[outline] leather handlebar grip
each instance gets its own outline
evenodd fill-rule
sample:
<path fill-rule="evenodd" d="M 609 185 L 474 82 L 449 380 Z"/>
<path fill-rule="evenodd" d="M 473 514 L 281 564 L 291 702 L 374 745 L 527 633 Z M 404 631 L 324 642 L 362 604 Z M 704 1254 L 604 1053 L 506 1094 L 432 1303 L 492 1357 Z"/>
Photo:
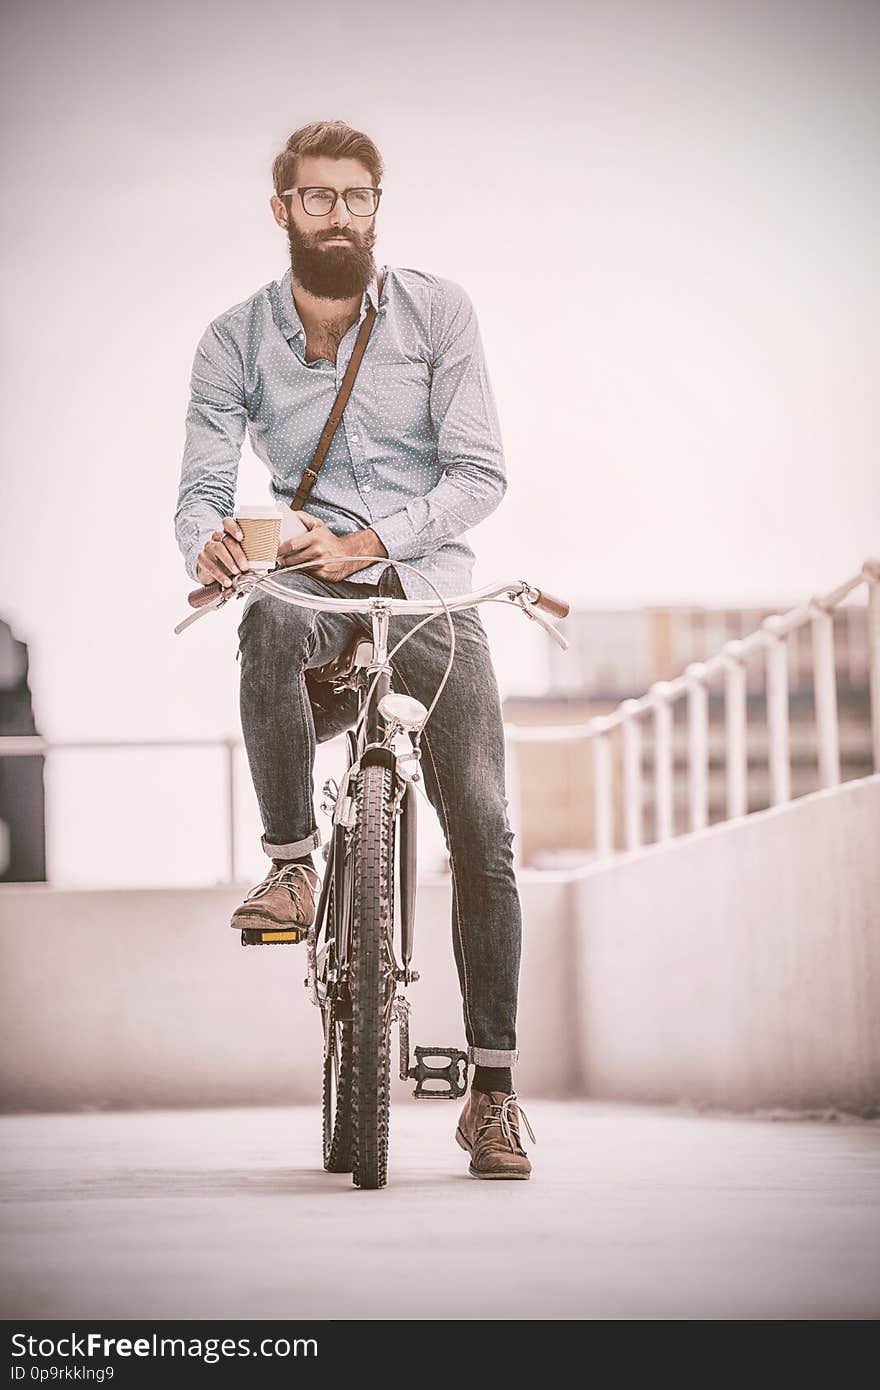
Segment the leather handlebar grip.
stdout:
<path fill-rule="evenodd" d="M 221 585 L 215 581 L 210 584 L 200 587 L 190 592 L 187 599 L 188 604 L 194 608 L 200 608 L 217 598 L 221 592 Z"/>
<path fill-rule="evenodd" d="M 545 591 L 538 590 L 538 598 L 534 600 L 535 606 L 561 619 L 567 617 L 570 612 L 570 605 L 567 601 L 560 599 Z"/>

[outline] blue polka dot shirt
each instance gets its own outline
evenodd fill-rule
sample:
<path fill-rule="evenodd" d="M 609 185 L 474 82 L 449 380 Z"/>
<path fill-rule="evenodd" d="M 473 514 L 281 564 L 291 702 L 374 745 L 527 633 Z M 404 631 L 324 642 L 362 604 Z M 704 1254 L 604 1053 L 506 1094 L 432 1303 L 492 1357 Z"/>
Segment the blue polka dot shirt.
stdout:
<path fill-rule="evenodd" d="M 193 580 L 198 552 L 225 516 L 234 516 L 236 479 L 246 430 L 254 451 L 269 470 L 271 497 L 288 507 L 311 458 L 339 387 L 369 298 L 378 315 L 344 415 L 305 507 L 338 535 L 369 527 L 379 536 L 390 558 L 416 564 L 446 596 L 471 590 L 474 555 L 463 534 L 493 511 L 506 491 L 506 473 L 496 406 L 488 375 L 475 311 L 465 290 L 453 281 L 414 269 L 386 267 L 380 301 L 375 274 L 366 290 L 359 317 L 340 342 L 335 364 L 324 358 L 307 363 L 305 333 L 292 296 L 290 271 L 213 320 L 195 350 L 175 525 L 177 540 Z M 407 598 L 432 597 L 430 588 L 403 566 L 398 571 Z M 351 582 L 377 583 L 384 566 L 372 564 L 348 576 Z"/>

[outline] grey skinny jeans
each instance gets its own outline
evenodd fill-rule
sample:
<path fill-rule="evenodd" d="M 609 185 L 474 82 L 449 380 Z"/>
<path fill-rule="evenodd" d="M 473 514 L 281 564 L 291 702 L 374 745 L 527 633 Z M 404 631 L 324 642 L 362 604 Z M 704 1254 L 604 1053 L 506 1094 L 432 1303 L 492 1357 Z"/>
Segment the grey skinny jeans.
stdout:
<path fill-rule="evenodd" d="M 456 650 L 452 672 L 422 737 L 424 787 L 443 829 L 452 867 L 452 941 L 461 990 L 469 1061 L 502 1068 L 517 1062 L 516 1020 L 522 929 L 521 905 L 513 867 L 512 842 L 505 791 L 505 747 L 499 694 L 485 630 L 477 608 L 455 612 Z M 248 597 L 238 629 L 240 670 L 240 715 L 248 759 L 264 827 L 263 848 L 271 857 L 294 858 L 322 844 L 315 820 L 313 783 L 316 731 L 304 673 L 331 660 L 343 650 L 355 629 L 371 636 L 369 617 L 360 614 L 318 613 L 286 604 L 257 589 Z M 442 615 L 417 632 L 393 659 L 393 687 L 430 705 L 448 660 L 448 630 Z M 274 577 L 300 591 L 340 597 L 376 594 L 378 586 L 350 581 L 323 581 L 303 571 L 276 571 Z M 390 647 L 420 617 L 393 616 L 390 621 Z"/>

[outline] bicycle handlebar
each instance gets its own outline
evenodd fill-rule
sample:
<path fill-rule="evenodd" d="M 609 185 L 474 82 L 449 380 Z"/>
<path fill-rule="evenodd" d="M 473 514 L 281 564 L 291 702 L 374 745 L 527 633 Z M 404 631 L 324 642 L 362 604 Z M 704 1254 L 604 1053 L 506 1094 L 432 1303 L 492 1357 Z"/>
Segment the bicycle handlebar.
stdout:
<path fill-rule="evenodd" d="M 516 581 L 530 590 L 530 601 L 537 607 L 560 619 L 567 617 L 570 612 L 570 604 L 566 601 L 556 597 L 545 590 L 541 590 L 522 581 Z M 215 601 L 224 593 L 235 593 L 238 587 L 234 580 L 229 589 L 225 589 L 215 581 L 190 592 L 186 599 L 190 606 L 197 609 Z M 460 596 L 449 601 L 452 606 L 461 603 L 461 599 L 469 596 Z M 441 611 L 442 607 L 439 603 L 431 606 Z M 276 574 L 284 571 L 274 571 L 270 574 Z M 406 600 L 408 604 L 414 601 Z"/>
<path fill-rule="evenodd" d="M 213 582 L 190 592 L 187 603 L 197 611 L 174 628 L 179 634 L 209 607 L 218 607 L 233 596 L 241 596 L 257 587 L 288 602 L 319 611 L 369 612 L 379 599 L 385 612 L 392 614 L 438 614 L 474 606 L 480 603 L 506 598 L 513 602 L 542 627 L 564 649 L 568 647 L 567 641 L 554 625 L 534 610 L 542 610 L 557 618 L 567 617 L 571 609 L 569 603 L 519 578 L 467 594 L 453 596 L 440 600 L 400 599 L 371 594 L 362 599 L 329 597 L 288 589 L 278 584 L 275 576 L 288 570 L 292 572 L 313 567 L 306 562 L 301 565 L 279 567 L 265 574 L 258 575 L 250 571 L 233 577 L 229 587 Z M 376 559 L 372 557 L 354 556 L 349 558 Z"/>

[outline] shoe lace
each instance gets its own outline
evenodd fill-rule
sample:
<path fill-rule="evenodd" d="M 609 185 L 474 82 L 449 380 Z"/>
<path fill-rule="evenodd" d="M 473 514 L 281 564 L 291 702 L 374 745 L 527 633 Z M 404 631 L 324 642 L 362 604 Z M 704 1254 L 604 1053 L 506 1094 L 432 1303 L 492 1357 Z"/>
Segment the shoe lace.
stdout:
<path fill-rule="evenodd" d="M 317 871 L 307 865 L 296 863 L 289 863 L 281 866 L 266 876 L 264 880 L 248 892 L 245 901 L 254 899 L 277 887 L 284 887 L 289 891 L 295 902 L 300 903 L 304 875 L 313 874 L 315 881 L 314 886 L 306 877 L 305 882 L 315 893 L 321 881 Z"/>
<path fill-rule="evenodd" d="M 511 1116 L 512 1106 L 516 1104 L 519 1117 L 523 1120 L 532 1142 L 536 1144 L 536 1139 L 526 1113 L 518 1103 L 517 1094 L 513 1092 L 505 1097 L 503 1103 L 490 1102 L 486 1114 L 479 1125 L 475 1139 L 479 1139 L 488 1128 L 498 1125 L 510 1148 L 515 1151 L 519 1140 L 519 1132 Z"/>

